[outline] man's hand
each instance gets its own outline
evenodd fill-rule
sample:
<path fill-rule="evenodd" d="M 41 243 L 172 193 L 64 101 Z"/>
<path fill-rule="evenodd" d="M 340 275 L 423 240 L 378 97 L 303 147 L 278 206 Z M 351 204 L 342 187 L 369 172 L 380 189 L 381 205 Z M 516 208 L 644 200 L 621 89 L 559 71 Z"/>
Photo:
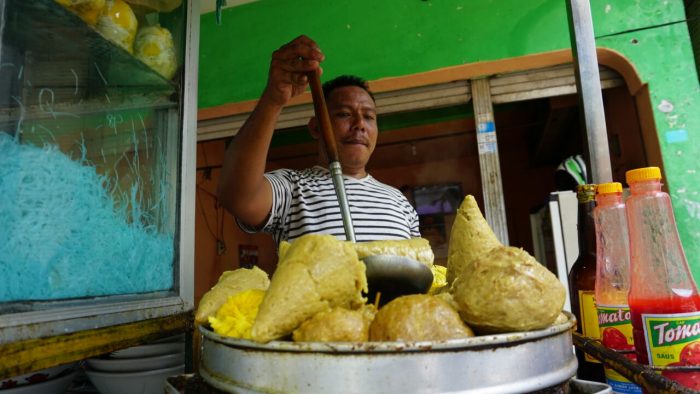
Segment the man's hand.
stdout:
<path fill-rule="evenodd" d="M 291 98 L 300 94 L 305 90 L 308 83 L 307 73 L 316 70 L 321 70 L 320 62 L 324 60 L 324 56 L 315 42 L 307 36 L 302 35 L 273 52 L 270 67 L 267 85 L 261 99 L 265 99 L 277 105 L 282 106 L 286 105 Z"/>

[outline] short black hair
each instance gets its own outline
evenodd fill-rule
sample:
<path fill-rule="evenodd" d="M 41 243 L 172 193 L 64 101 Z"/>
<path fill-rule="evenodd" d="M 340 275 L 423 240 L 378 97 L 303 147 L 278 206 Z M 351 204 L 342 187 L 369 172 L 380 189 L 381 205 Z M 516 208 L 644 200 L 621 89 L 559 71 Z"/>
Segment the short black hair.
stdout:
<path fill-rule="evenodd" d="M 335 78 L 324 83 L 322 87 L 323 89 L 324 98 L 328 100 L 330 93 L 334 90 L 343 87 L 350 86 L 354 86 L 359 87 L 365 90 L 370 96 L 372 100 L 376 102 L 375 98 L 373 94 L 369 89 L 367 81 L 360 77 L 352 75 L 342 75 Z"/>

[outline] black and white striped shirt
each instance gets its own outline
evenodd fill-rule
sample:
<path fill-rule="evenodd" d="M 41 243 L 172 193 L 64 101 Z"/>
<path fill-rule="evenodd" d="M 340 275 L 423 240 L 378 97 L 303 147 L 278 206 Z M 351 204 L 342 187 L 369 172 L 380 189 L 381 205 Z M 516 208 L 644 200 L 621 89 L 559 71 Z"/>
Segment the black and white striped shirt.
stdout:
<path fill-rule="evenodd" d="M 291 241 L 305 234 L 314 233 L 331 234 L 342 240 L 346 239 L 339 205 L 329 171 L 322 167 L 317 166 L 301 171 L 284 169 L 272 171 L 265 174 L 272 187 L 272 210 L 266 223 L 261 230 L 271 233 L 277 244 L 284 240 Z M 344 176 L 346 192 L 357 242 L 380 240 L 405 239 L 420 237 L 418 216 L 415 210 L 399 190 L 378 181 L 369 174 L 361 179 Z M 254 233 L 255 229 L 240 225 L 246 231 Z"/>

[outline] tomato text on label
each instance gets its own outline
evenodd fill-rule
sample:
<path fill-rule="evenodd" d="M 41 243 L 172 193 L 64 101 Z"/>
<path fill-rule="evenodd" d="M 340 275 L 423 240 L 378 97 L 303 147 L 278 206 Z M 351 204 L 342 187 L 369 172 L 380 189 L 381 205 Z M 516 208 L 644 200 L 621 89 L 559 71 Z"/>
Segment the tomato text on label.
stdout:
<path fill-rule="evenodd" d="M 652 333 L 652 342 L 653 346 L 659 346 L 684 343 L 691 342 L 697 339 L 700 335 L 700 319 L 696 319 L 691 321 L 684 320 L 672 321 L 661 321 L 657 322 L 653 321 L 649 322 Z"/>
<path fill-rule="evenodd" d="M 604 327 L 626 324 L 631 324 L 631 313 L 628 307 L 606 307 L 598 306 L 598 316 L 599 326 Z"/>

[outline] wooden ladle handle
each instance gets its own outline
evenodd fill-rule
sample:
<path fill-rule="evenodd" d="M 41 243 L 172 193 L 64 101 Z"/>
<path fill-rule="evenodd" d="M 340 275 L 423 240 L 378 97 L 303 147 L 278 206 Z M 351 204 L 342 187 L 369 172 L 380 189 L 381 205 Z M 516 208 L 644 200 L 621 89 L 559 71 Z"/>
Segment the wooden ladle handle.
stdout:
<path fill-rule="evenodd" d="M 323 142 L 330 162 L 338 161 L 338 153 L 332 126 L 326 104 L 320 79 L 320 74 L 318 70 L 308 73 L 308 78 L 312 95 L 314 110 L 318 125 L 321 131 L 321 137 Z"/>

